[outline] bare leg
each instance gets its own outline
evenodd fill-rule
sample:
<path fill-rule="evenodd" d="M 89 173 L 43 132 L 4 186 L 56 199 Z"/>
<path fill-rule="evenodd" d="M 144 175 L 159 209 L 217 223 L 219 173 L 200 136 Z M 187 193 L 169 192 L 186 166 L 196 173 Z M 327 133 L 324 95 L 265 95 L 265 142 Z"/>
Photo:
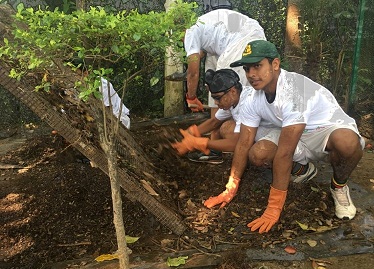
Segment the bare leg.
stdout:
<path fill-rule="evenodd" d="M 330 160 L 333 170 L 333 176 L 331 180 L 331 186 L 330 190 L 335 204 L 335 215 L 341 219 L 351 219 L 355 217 L 356 212 L 356 208 L 351 199 L 349 189 L 347 182 L 353 170 L 355 169 L 363 154 L 363 151 L 359 141 L 358 135 L 350 129 L 337 129 L 331 133 L 327 144 L 326 149 L 329 153 Z"/>
<path fill-rule="evenodd" d="M 272 142 L 268 140 L 260 140 L 254 144 L 249 152 L 249 156 L 248 156 L 250 163 L 254 165 L 259 167 L 272 168 L 272 163 L 277 149 L 277 145 Z M 292 177 L 292 181 L 296 183 L 303 183 L 308 181 L 315 177 L 317 170 L 313 164 L 311 163 L 304 165 L 294 162 L 291 173 Z"/>
<path fill-rule="evenodd" d="M 235 121 L 232 119 L 224 122 L 221 126 L 219 130 L 220 134 L 220 137 L 224 139 L 229 139 L 233 137 L 234 133 L 234 132 L 236 125 Z"/>
<path fill-rule="evenodd" d="M 217 140 L 223 138 L 220 136 L 220 132 L 218 128 L 217 130 L 213 130 L 211 133 L 211 140 Z M 211 112 L 211 118 L 214 118 L 216 113 L 218 110 L 218 108 L 214 108 L 212 107 L 210 108 Z"/>
<path fill-rule="evenodd" d="M 266 140 L 260 140 L 253 145 L 249 151 L 248 156 L 250 163 L 256 166 L 270 168 L 272 167 L 272 163 L 277 149 L 277 145 L 270 141 Z"/>
<path fill-rule="evenodd" d="M 345 184 L 352 172 L 356 167 L 363 155 L 363 151 L 360 143 L 358 135 L 353 131 L 349 129 L 338 129 L 332 132 L 327 143 L 326 149 L 329 153 L 330 160 L 333 170 L 333 176 L 336 182 L 340 184 Z"/>

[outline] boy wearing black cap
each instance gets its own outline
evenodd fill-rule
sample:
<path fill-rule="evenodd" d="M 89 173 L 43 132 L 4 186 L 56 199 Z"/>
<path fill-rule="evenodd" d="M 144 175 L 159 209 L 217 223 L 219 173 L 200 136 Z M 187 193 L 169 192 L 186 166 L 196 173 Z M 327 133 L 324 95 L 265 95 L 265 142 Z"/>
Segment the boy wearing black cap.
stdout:
<path fill-rule="evenodd" d="M 330 189 L 335 205 L 335 215 L 341 219 L 352 219 L 356 213 L 356 208 L 351 199 L 347 182 L 350 175 L 363 155 L 364 139 L 360 136 L 354 119 L 348 116 L 342 109 L 331 92 L 324 87 L 302 75 L 284 70 L 280 68 L 280 59 L 276 47 L 268 41 L 256 40 L 247 44 L 241 59 L 231 64 L 232 67 L 243 66 L 248 80 L 255 91 L 251 97 L 242 107 L 240 136 L 234 153 L 229 182 L 236 178 L 237 185 L 246 167 L 260 122 L 265 120 L 273 124 L 281 129 L 278 145 L 272 162 L 273 178 L 270 190 L 268 205 L 262 216 L 248 224 L 252 231 L 259 229 L 259 233 L 268 232 L 278 220 L 282 211 L 286 198 L 289 181 L 292 169 L 292 162 L 296 154 L 300 161 L 308 162 L 314 160 L 331 162 L 333 170 Z M 211 206 L 215 205 L 208 200 L 213 199 L 214 204 L 221 204 L 219 200 L 214 201 L 215 196 L 205 201 Z"/>
<path fill-rule="evenodd" d="M 254 93 L 254 89 L 249 86 L 242 87 L 239 77 L 235 71 L 231 69 L 221 69 L 217 71 L 207 70 L 205 77 L 205 81 L 211 93 L 212 97 L 219 108 L 214 117 L 204 122 L 198 126 L 194 125 L 190 126 L 187 130 L 180 130 L 184 138 L 181 142 L 177 142 L 173 144 L 179 155 L 183 155 L 190 151 L 194 151 L 189 155 L 189 159 L 198 162 L 221 163 L 223 160 L 221 155 L 216 155 L 217 151 L 233 152 L 239 138 L 240 126 L 241 126 L 240 113 L 246 102 L 250 101 L 251 97 Z M 266 121 L 262 121 L 257 131 L 255 139 L 256 142 L 252 163 L 257 166 L 270 167 L 276 150 L 281 128 L 277 127 Z M 293 177 L 293 182 L 298 183 L 306 182 L 312 178 L 317 174 L 317 170 L 312 163 L 303 165 L 295 162 L 292 173 Z M 227 192 L 219 196 L 208 200 L 205 205 L 210 208 L 218 203 L 226 202 L 232 199 L 235 194 L 232 190 L 228 189 Z M 201 137 L 201 134 L 212 131 L 211 138 Z M 298 158 L 296 153 L 296 159 Z"/>
<path fill-rule="evenodd" d="M 173 145 L 181 156 L 192 150 L 198 149 L 198 151 L 190 152 L 187 157 L 192 161 L 212 163 L 213 164 L 218 164 L 223 162 L 221 151 L 233 152 L 239 136 L 240 125 L 239 118 L 239 109 L 245 97 L 249 95 L 252 89 L 248 87 L 243 88 L 238 75 L 233 69 L 223 69 L 216 71 L 209 69 L 205 75 L 205 81 L 212 96 L 219 108 L 215 115 L 198 126 L 194 125 L 190 126 L 187 130 L 180 130 L 185 137 L 189 137 L 188 141 L 185 139 Z M 205 134 L 211 132 L 211 140 L 205 137 L 201 137 L 201 134 Z M 203 148 L 199 147 L 199 145 L 203 145 Z"/>

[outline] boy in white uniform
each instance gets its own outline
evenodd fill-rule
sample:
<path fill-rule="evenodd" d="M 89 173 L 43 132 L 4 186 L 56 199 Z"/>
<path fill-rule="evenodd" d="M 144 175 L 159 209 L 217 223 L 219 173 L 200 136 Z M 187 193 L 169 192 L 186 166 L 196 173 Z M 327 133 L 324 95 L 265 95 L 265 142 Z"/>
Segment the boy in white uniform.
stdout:
<path fill-rule="evenodd" d="M 205 75 L 205 82 L 209 87 L 210 92 L 214 94 L 219 93 L 224 93 L 218 97 L 213 97 L 219 108 L 214 117 L 207 120 L 197 126 L 195 125 L 190 126 L 186 131 L 197 138 L 201 137 L 201 134 L 211 133 L 207 148 L 211 151 L 209 155 L 204 155 L 202 152 L 198 151 L 189 152 L 188 157 L 191 161 L 201 162 L 205 162 L 213 164 L 218 164 L 223 162 L 221 151 L 229 152 L 233 152 L 239 136 L 240 127 L 239 112 L 241 106 L 253 89 L 250 87 L 242 87 L 237 73 L 231 69 L 223 69 L 216 71 L 209 69 Z M 185 154 L 187 149 L 185 151 L 183 145 L 176 143 L 182 147 L 176 147 L 181 155 Z M 201 138 L 205 140 L 208 138 Z"/>
<path fill-rule="evenodd" d="M 254 89 L 250 86 L 246 86 L 242 87 L 236 72 L 231 69 L 221 69 L 216 71 L 212 70 L 208 70 L 205 76 L 205 80 L 208 85 L 212 96 L 219 108 L 214 118 L 209 119 L 198 126 L 194 125 L 190 126 L 187 130 L 180 130 L 184 137 L 182 141 L 172 144 L 180 156 L 192 151 L 191 153 L 200 154 L 200 158 L 191 159 L 195 161 L 205 162 L 206 155 L 202 155 L 202 153 L 208 154 L 210 151 L 215 150 L 232 152 L 235 148 L 240 135 L 241 117 L 242 110 L 254 94 Z M 276 150 L 281 129 L 266 121 L 262 121 L 256 134 L 255 140 L 258 145 L 255 156 L 252 161 L 256 166 L 270 167 Z M 294 162 L 292 168 L 293 182 L 300 183 L 308 181 L 316 175 L 317 170 L 312 163 L 300 163 Z M 215 199 L 211 199 L 206 206 L 210 207 L 216 204 L 217 199 L 221 199 L 221 202 L 232 199 L 229 193 L 224 193 Z M 209 163 L 222 163 L 222 155 L 221 158 L 211 159 Z M 201 137 L 201 134 L 212 131 L 211 139 L 205 137 Z M 295 159 L 300 159 L 296 154 Z"/>
<path fill-rule="evenodd" d="M 330 91 L 317 83 L 302 75 L 281 69 L 279 55 L 275 46 L 268 41 L 258 40 L 249 43 L 243 52 L 242 59 L 232 63 L 233 67 L 242 66 L 246 73 L 248 80 L 256 91 L 244 105 L 241 114 L 241 127 L 240 136 L 234 154 L 227 191 L 236 192 L 240 179 L 246 167 L 248 159 L 251 161 L 257 143 L 253 146 L 257 129 L 262 119 L 282 128 L 276 152 L 272 163 L 273 173 L 273 178 L 270 190 L 268 205 L 262 216 L 248 224 L 252 231 L 259 229 L 259 233 L 268 232 L 278 220 L 282 211 L 286 198 L 293 159 L 308 161 L 317 160 L 330 162 L 333 169 L 330 189 L 335 205 L 335 215 L 341 219 L 352 219 L 356 213 L 356 208 L 351 200 L 347 183 L 349 177 L 363 155 L 364 139 L 360 136 L 354 119 L 350 117 L 343 111 Z M 221 202 L 213 196 L 204 203 L 210 207 Z"/>

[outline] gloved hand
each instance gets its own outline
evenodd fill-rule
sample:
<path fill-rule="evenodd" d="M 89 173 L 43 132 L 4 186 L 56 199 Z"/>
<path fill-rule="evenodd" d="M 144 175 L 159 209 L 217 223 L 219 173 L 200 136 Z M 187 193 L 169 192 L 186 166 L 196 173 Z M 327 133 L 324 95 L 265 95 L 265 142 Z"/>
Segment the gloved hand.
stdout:
<path fill-rule="evenodd" d="M 199 99 L 195 96 L 194 98 L 189 98 L 188 93 L 186 95 L 186 100 L 189 106 L 190 105 L 195 105 L 198 107 L 188 107 L 190 108 L 192 112 L 196 112 L 203 111 L 204 109 L 202 104 Z"/>
<path fill-rule="evenodd" d="M 239 186 L 240 180 L 240 178 L 230 176 L 229 179 L 228 183 L 226 185 L 226 190 L 217 196 L 213 197 L 211 197 L 204 202 L 204 206 L 208 207 L 206 208 L 211 208 L 215 206 L 216 205 L 221 204 L 219 208 L 222 208 L 233 199 L 237 192 Z"/>
<path fill-rule="evenodd" d="M 268 205 L 262 216 L 249 223 L 247 226 L 253 231 L 259 229 L 259 233 L 268 232 L 278 220 L 279 218 L 285 202 L 287 194 L 287 190 L 278 190 L 271 186 L 268 202 Z"/>
<path fill-rule="evenodd" d="M 180 142 L 173 143 L 172 146 L 175 150 L 176 149 L 179 155 L 183 155 L 190 151 L 194 150 L 198 150 L 202 152 L 207 155 L 210 151 L 207 147 L 208 142 L 210 138 L 202 137 L 196 137 L 190 134 L 188 131 L 180 129 L 181 134 L 184 136 L 184 139 Z"/>
<path fill-rule="evenodd" d="M 198 129 L 197 125 L 191 125 L 187 130 L 190 134 L 196 137 L 201 137 L 200 131 Z"/>

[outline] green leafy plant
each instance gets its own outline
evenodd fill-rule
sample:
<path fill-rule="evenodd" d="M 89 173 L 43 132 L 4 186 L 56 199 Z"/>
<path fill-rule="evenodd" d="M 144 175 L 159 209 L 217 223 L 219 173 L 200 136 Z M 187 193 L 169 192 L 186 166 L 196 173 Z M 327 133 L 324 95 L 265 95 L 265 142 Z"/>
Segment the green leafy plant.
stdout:
<path fill-rule="evenodd" d="M 57 10 L 53 11 L 35 10 L 31 8 L 26 8 L 20 3 L 16 16 L 16 20 L 28 26 L 24 28 L 16 28 L 13 33 L 14 41 L 4 40 L 4 45 L 0 49 L 0 55 L 3 60 L 11 61 L 15 67 L 12 71 L 11 76 L 18 79 L 23 75 L 31 70 L 35 72 L 46 72 L 51 66 L 58 67 L 57 59 L 68 60 L 76 58 L 84 59 L 88 70 L 92 76 L 88 80 L 81 96 L 84 97 L 97 90 L 94 80 L 94 75 L 100 74 L 109 79 L 115 76 L 112 67 L 116 65 L 116 76 L 122 77 L 120 90 L 125 91 L 130 82 L 142 74 L 151 74 L 152 87 L 160 78 L 160 72 L 156 69 L 164 62 L 165 48 L 171 46 L 183 55 L 181 40 L 185 29 L 192 25 L 196 20 L 194 9 L 196 5 L 178 1 L 169 12 L 150 12 L 146 14 L 140 14 L 135 10 L 119 12 L 115 14 L 107 13 L 103 7 L 92 7 L 87 11 L 75 11 L 70 14 L 66 14 Z M 45 84 L 41 83 L 44 89 Z"/>
<path fill-rule="evenodd" d="M 285 45 L 284 41 L 286 21 L 287 0 L 274 0 L 270 1 L 260 0 L 251 1 L 247 0 L 243 0 L 241 1 L 233 1 L 239 12 L 247 15 L 252 18 L 257 20 L 261 25 L 264 29 L 267 39 L 275 44 L 282 54 Z"/>
<path fill-rule="evenodd" d="M 136 10 L 109 13 L 102 7 L 91 7 L 88 11 L 80 10 L 67 14 L 56 9 L 52 11 L 30 8 L 26 8 L 21 3 L 17 8 L 15 27 L 9 39 L 4 39 L 3 44 L 0 48 L 0 57 L 3 62 L 10 62 L 13 68 L 9 74 L 13 77 L 19 79 L 27 73 L 42 74 L 39 85 L 36 89 L 52 90 L 52 84 L 59 78 L 60 74 L 65 77 L 64 72 L 68 68 L 75 72 L 78 67 L 89 74 L 75 83 L 80 92 L 79 96 L 84 100 L 91 101 L 90 96 L 100 98 L 99 85 L 101 77 L 108 79 L 120 74 L 122 85 L 121 90 L 123 94 L 129 89 L 129 83 L 143 74 L 152 74 L 150 87 L 158 82 L 157 68 L 164 60 L 166 47 L 173 47 L 175 52 L 182 50 L 180 45 L 184 30 L 196 21 L 193 9 L 195 4 L 187 4 L 179 0 L 166 12 L 150 12 L 146 14 L 141 14 Z M 115 143 L 119 130 L 119 120 L 107 120 L 104 106 L 101 112 L 93 104 L 92 108 L 98 133 L 99 143 L 107 158 L 112 193 L 113 211 L 113 220 L 116 231 L 120 268 L 129 268 L 129 261 L 123 221 L 121 196 Z M 121 73 L 114 73 L 112 66 L 121 63 Z"/>
<path fill-rule="evenodd" d="M 301 23 L 302 24 L 301 35 L 302 45 L 305 61 L 303 73 L 330 89 L 339 101 L 343 104 L 347 102 L 352 65 L 356 26 L 358 1 L 340 0 L 326 1 L 328 0 L 318 0 L 314 1 L 300 1 Z"/>

